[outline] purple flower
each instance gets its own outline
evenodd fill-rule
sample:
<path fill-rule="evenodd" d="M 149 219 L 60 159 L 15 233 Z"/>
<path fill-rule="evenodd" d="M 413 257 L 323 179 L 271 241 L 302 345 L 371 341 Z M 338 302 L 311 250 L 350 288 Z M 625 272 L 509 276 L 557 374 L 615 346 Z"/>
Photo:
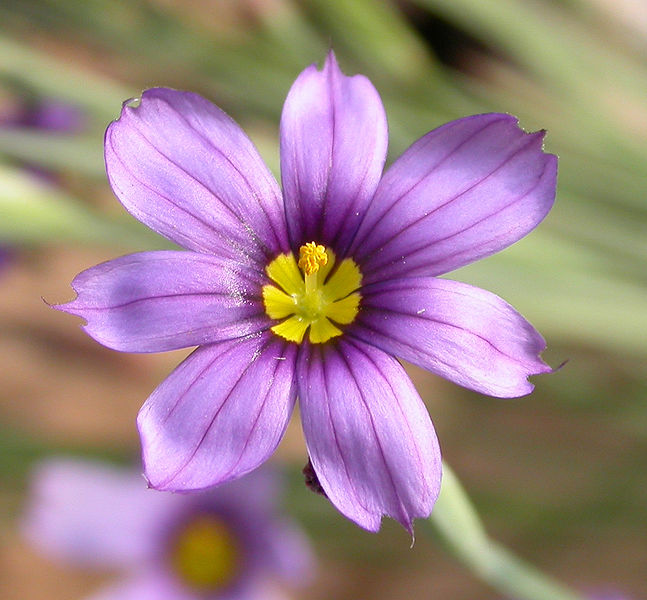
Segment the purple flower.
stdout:
<path fill-rule="evenodd" d="M 387 146 L 387 119 L 379 95 L 365 76 L 344 77 L 331 51 L 321 72 L 313 65 L 303 71 L 292 86 L 283 108 L 280 136 L 283 193 L 248 138 L 226 114 L 198 95 L 162 88 L 146 90 L 138 102 L 126 102 L 120 118 L 108 127 L 105 143 L 107 173 L 116 196 L 136 218 L 188 250 L 148 252 L 118 258 L 80 273 L 72 283 L 79 297 L 57 308 L 87 319 L 86 332 L 102 344 L 121 351 L 151 352 L 199 346 L 151 395 L 138 416 L 147 479 L 155 489 L 196 490 L 239 477 L 263 463 L 280 442 L 298 396 L 308 452 L 323 490 L 342 513 L 368 530 L 379 530 L 382 514 L 390 515 L 411 531 L 413 517 L 428 517 L 439 491 L 441 474 L 440 450 L 428 412 L 395 355 L 478 392 L 503 397 L 521 396 L 533 390 L 527 376 L 551 371 L 538 357 L 546 342 L 521 315 L 494 294 L 437 276 L 503 249 L 527 234 L 545 217 L 555 199 L 556 157 L 542 152 L 543 133 L 525 134 L 509 114 L 475 115 L 446 124 L 419 139 L 382 175 Z"/>
<path fill-rule="evenodd" d="M 18 128 L 36 129 L 51 132 L 56 134 L 67 133 L 73 133 L 81 130 L 85 124 L 79 109 L 68 104 L 51 100 L 47 100 L 32 104 L 27 104 L 8 114 L 0 114 L 0 130 L 10 130 Z M 27 171 L 41 179 L 49 181 L 55 178 L 53 173 L 49 172 L 37 165 L 23 164 Z M 0 272 L 13 258 L 13 250 L 11 246 L 0 245 Z"/>
<path fill-rule="evenodd" d="M 276 514 L 277 480 L 267 471 L 260 470 L 246 478 L 209 491 L 188 495 L 159 493 L 146 489 L 137 472 L 89 462 L 59 459 L 43 462 L 34 473 L 31 498 L 25 519 L 25 531 L 30 540 L 49 555 L 79 566 L 125 571 L 126 576 L 123 581 L 93 596 L 93 600 L 189 600 L 193 599 L 248 600 L 255 598 L 282 598 L 275 586 L 278 579 L 296 584 L 304 581 L 312 568 L 309 547 L 298 530 Z"/>
<path fill-rule="evenodd" d="M 631 600 L 629 597 L 616 591 L 612 590 L 607 590 L 605 591 L 600 591 L 588 593 L 585 593 L 583 597 L 585 597 L 591 600 Z"/>
<path fill-rule="evenodd" d="M 59 133 L 77 133 L 85 128 L 85 120 L 84 116 L 79 108 L 68 103 L 58 101 L 51 99 L 45 99 L 36 103 L 26 104 L 14 113 L 0 120 L 0 126 L 8 128 L 21 127 Z"/>
<path fill-rule="evenodd" d="M 62 102 L 50 99 L 33 102 L 26 102 L 11 113 L 0 117 L 0 129 L 9 130 L 23 130 L 27 131 L 34 130 L 49 134 L 53 137 L 67 136 L 79 133 L 87 126 L 85 116 L 78 107 Z M 25 161 L 20 165 L 39 178 L 52 183 L 56 183 L 57 174 L 38 165 Z"/>

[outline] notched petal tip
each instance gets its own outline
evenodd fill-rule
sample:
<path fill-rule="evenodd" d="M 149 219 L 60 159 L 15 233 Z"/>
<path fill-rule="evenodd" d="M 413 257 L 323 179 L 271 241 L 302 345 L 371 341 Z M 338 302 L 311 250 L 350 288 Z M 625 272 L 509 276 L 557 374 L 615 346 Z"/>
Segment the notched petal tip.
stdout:
<path fill-rule="evenodd" d="M 486 117 L 491 117 L 493 122 L 496 121 L 505 121 L 517 128 L 524 137 L 536 138 L 540 142 L 538 150 L 547 157 L 551 157 L 556 160 L 558 158 L 557 155 L 545 151 L 545 139 L 548 132 L 546 129 L 541 129 L 534 131 L 530 131 L 522 126 L 518 117 L 509 113 L 484 113 L 470 116 L 460 120 L 466 121 L 471 119 L 483 121 Z M 450 121 L 447 125 L 451 125 Z"/>
<path fill-rule="evenodd" d="M 545 342 L 540 350 L 535 349 L 529 352 L 523 364 L 520 362 L 521 368 L 518 374 L 514 385 L 511 383 L 509 387 L 500 389 L 497 393 L 492 393 L 491 391 L 477 390 L 493 397 L 507 399 L 521 398 L 530 394 L 535 390 L 535 384 L 529 378 L 553 373 L 557 370 L 545 362 L 540 354 L 547 348 Z M 539 334 L 535 331 L 538 336 Z"/>
<path fill-rule="evenodd" d="M 509 398 L 513 399 L 523 397 L 528 395 L 534 391 L 535 385 L 529 378 L 542 375 L 552 374 L 560 370 L 564 363 L 555 368 L 545 362 L 541 356 L 541 352 L 545 351 L 545 346 L 540 352 L 535 355 L 535 361 L 532 367 L 529 366 L 525 381 L 519 385 L 518 389 L 507 394 L 501 394 L 496 396 L 504 399 Z M 525 389 L 523 386 L 525 383 Z"/>
<path fill-rule="evenodd" d="M 143 94 L 146 92 L 142 92 L 139 96 L 133 97 L 126 100 L 122 103 L 122 110 L 129 108 L 135 109 L 141 105 Z"/>
<path fill-rule="evenodd" d="M 554 203 L 557 179 L 557 157 L 543 151 L 544 131 L 528 133 L 521 128 L 516 117 L 503 113 L 489 113 L 458 119 L 433 130 L 412 144 L 385 173 L 355 238 L 350 252 L 361 263 L 365 284 L 404 276 L 441 275 L 502 250 L 531 232 L 547 215 Z"/>
<path fill-rule="evenodd" d="M 144 100 L 156 98 L 163 98 L 169 95 L 174 96 L 188 95 L 190 96 L 195 95 L 191 92 L 168 87 L 156 86 L 158 87 L 146 88 L 137 96 L 132 97 L 122 102 L 122 112 L 128 109 L 136 109 L 140 107 Z"/>
<path fill-rule="evenodd" d="M 550 171 L 554 171 L 555 185 L 556 188 L 556 179 L 558 163 L 558 155 L 546 151 L 545 146 L 547 131 L 546 129 L 542 129 L 535 131 L 528 131 L 521 126 L 518 118 L 511 115 L 514 120 L 517 127 L 524 135 L 538 140 L 538 150 L 546 162 L 546 168 L 542 176 L 544 177 L 550 174 Z"/>
<path fill-rule="evenodd" d="M 491 113 L 494 115 L 499 115 L 515 125 L 516 127 L 524 136 L 537 139 L 540 143 L 538 145 L 538 149 L 540 152 L 548 157 L 552 157 L 557 159 L 557 155 L 550 153 L 545 150 L 545 145 L 546 137 L 548 130 L 543 128 L 535 131 L 530 131 L 522 126 L 518 117 L 507 113 Z"/>

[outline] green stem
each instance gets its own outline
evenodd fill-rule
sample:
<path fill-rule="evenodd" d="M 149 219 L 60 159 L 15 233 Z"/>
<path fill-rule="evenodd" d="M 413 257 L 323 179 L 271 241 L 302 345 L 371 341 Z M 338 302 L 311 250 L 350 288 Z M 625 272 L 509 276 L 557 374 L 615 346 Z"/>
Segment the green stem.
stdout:
<path fill-rule="evenodd" d="M 539 570 L 517 557 L 510 551 L 488 537 L 476 512 L 462 486 L 450 468 L 444 463 L 442 490 L 429 521 L 436 532 L 447 546 L 466 567 L 479 578 L 502 593 L 516 600 L 583 600 L 582 596 L 559 583 Z"/>

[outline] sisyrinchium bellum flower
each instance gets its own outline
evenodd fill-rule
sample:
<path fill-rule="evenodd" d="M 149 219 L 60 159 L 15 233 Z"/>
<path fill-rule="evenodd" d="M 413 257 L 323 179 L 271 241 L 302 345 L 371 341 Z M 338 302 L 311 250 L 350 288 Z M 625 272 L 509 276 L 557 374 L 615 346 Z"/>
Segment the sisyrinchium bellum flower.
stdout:
<path fill-rule="evenodd" d="M 120 118 L 108 127 L 105 140 L 106 171 L 115 194 L 134 217 L 187 250 L 136 253 L 90 268 L 73 279 L 78 298 L 57 308 L 87 319 L 86 332 L 102 344 L 120 351 L 151 352 L 199 346 L 151 395 L 137 417 L 149 485 L 162 490 L 195 490 L 240 477 L 267 459 L 281 439 L 298 396 L 307 447 L 316 476 L 329 499 L 343 514 L 368 530 L 379 530 L 382 515 L 391 516 L 411 531 L 413 517 L 428 517 L 439 491 L 441 474 L 440 450 L 429 415 L 396 356 L 474 390 L 498 397 L 517 397 L 533 390 L 526 377 L 551 370 L 538 356 L 546 342 L 520 314 L 494 294 L 438 276 L 509 246 L 534 228 L 547 215 L 556 194 L 556 157 L 542 151 L 543 132 L 526 134 L 508 114 L 483 114 L 455 120 L 421 137 L 382 174 L 387 148 L 387 121 L 379 95 L 366 77 L 344 77 L 331 51 L 321 72 L 314 64 L 301 72 L 286 98 L 280 125 L 281 190 L 249 139 L 231 118 L 199 95 L 164 88 L 148 89 L 138 101 L 125 103 Z"/>
<path fill-rule="evenodd" d="M 122 580 L 92 596 L 92 600 L 263 600 L 284 598 L 281 588 L 284 584 L 297 585 L 307 581 L 313 570 L 313 561 L 306 539 L 297 528 L 278 513 L 276 502 L 280 486 L 275 472 L 262 469 L 243 479 L 214 489 L 190 494 L 160 493 L 147 489 L 136 471 L 87 461 L 67 459 L 48 459 L 33 472 L 31 495 L 24 519 L 24 531 L 31 542 L 51 557 L 80 567 L 124 572 Z"/>

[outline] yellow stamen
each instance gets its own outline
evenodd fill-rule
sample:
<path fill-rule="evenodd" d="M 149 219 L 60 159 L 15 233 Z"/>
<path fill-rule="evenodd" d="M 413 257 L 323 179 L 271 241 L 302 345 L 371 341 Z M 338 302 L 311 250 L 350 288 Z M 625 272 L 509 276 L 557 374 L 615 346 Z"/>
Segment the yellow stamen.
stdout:
<path fill-rule="evenodd" d="M 178 534 L 170 557 L 173 568 L 180 580 L 188 587 L 203 592 L 212 592 L 223 588 L 232 582 L 238 571 L 240 564 L 240 553 L 237 543 L 230 530 L 222 520 L 217 515 L 203 514 L 187 523 Z"/>
<path fill-rule="evenodd" d="M 332 251 L 314 242 L 310 242 L 300 247 L 300 255 L 298 264 L 291 253 L 280 255 L 269 264 L 266 269 L 268 275 L 276 285 L 270 284 L 263 287 L 263 296 L 266 312 L 270 318 L 282 321 L 271 328 L 274 333 L 290 341 L 301 343 L 308 328 L 310 343 L 323 343 L 344 333 L 334 323 L 345 325 L 352 323 L 358 313 L 361 297 L 358 291 L 361 283 L 361 274 L 355 262 L 351 259 L 344 259 L 334 271 L 335 257 Z M 298 271 L 299 267 L 303 273 L 303 279 Z"/>
<path fill-rule="evenodd" d="M 328 261 L 328 256 L 325 247 L 314 242 L 309 242 L 300 247 L 300 257 L 297 265 L 302 269 L 306 276 L 312 275 L 318 271 L 320 266 L 325 266 Z"/>

